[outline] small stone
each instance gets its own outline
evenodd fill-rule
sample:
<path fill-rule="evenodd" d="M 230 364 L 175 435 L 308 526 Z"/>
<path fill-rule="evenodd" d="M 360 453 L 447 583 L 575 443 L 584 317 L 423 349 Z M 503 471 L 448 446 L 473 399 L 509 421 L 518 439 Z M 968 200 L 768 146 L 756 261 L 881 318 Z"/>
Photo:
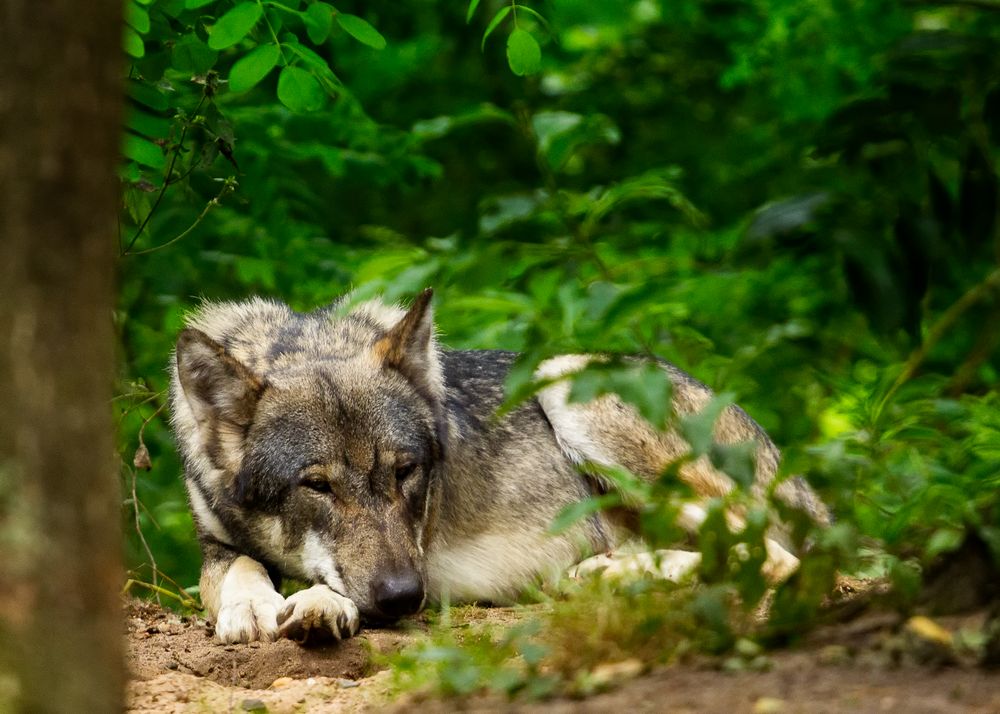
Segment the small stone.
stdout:
<path fill-rule="evenodd" d="M 746 662 L 742 657 L 727 657 L 722 663 L 721 667 L 723 671 L 730 673 L 736 673 L 745 671 L 747 668 Z"/>
<path fill-rule="evenodd" d="M 270 685 L 269 689 L 275 690 L 284 688 L 290 685 L 295 681 L 292 677 L 284 676 L 277 679 Z"/>
<path fill-rule="evenodd" d="M 360 682 L 344 678 L 340 678 L 336 680 L 339 687 L 342 688 L 352 688 L 360 686 Z"/>
<path fill-rule="evenodd" d="M 786 705 L 785 701 L 781 699 L 772 697 L 761 697 L 755 702 L 752 710 L 753 714 L 778 714 L 785 711 Z"/>
<path fill-rule="evenodd" d="M 266 712 L 267 708 L 263 700 L 250 698 L 242 701 L 241 707 L 244 711 L 253 712 Z"/>
<path fill-rule="evenodd" d="M 773 664 L 771 659 L 765 655 L 760 655 L 750 660 L 747 664 L 750 671 L 761 672 L 768 671 L 772 668 Z"/>
<path fill-rule="evenodd" d="M 174 670 L 178 669 L 178 663 L 174 661 L 171 661 L 166 663 L 166 665 L 165 665 L 167 669 Z"/>
<path fill-rule="evenodd" d="M 762 649 L 760 645 L 752 640 L 745 638 L 739 638 L 735 644 L 734 648 L 737 654 L 745 658 L 750 659 L 756 657 L 762 653 Z"/>
<path fill-rule="evenodd" d="M 618 662 L 601 664 L 591 671 L 591 681 L 595 687 L 602 688 L 618 684 L 638 676 L 643 671 L 643 663 L 639 660 L 634 658 Z"/>

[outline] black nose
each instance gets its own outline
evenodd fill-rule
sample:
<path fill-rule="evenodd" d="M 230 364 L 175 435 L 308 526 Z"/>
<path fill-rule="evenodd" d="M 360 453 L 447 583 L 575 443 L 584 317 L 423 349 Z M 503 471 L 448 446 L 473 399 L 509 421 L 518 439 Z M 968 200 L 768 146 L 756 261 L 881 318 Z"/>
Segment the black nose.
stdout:
<path fill-rule="evenodd" d="M 376 608 L 386 617 L 396 618 L 415 613 L 420 609 L 424 599 L 424 588 L 421 578 L 415 570 L 402 570 L 383 575 L 373 586 L 373 592 Z"/>

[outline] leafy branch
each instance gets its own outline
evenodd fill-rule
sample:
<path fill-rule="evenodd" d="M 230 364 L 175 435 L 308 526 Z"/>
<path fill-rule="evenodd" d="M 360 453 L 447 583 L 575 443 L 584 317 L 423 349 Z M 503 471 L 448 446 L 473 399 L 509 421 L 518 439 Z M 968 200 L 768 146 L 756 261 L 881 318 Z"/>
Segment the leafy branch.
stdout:
<path fill-rule="evenodd" d="M 209 201 L 201 212 L 191 225 L 175 237 L 162 244 L 142 250 L 136 251 L 126 251 L 121 256 L 135 256 L 146 255 L 168 247 L 180 241 L 188 235 L 201 223 L 211 210 L 220 205 L 221 201 L 225 196 L 234 191 L 238 184 L 234 175 L 223 180 L 223 186 L 217 195 Z"/>
<path fill-rule="evenodd" d="M 996 269 L 982 281 L 971 288 L 946 310 L 930 328 L 926 337 L 918 348 L 911 354 L 899 375 L 881 400 L 876 411 L 877 416 L 883 414 L 885 408 L 901 387 L 914 377 L 932 349 L 969 309 L 1000 290 L 1000 269 Z"/>
<path fill-rule="evenodd" d="M 123 257 L 130 254 L 135 255 L 131 250 L 142 235 L 160 204 L 167 190 L 172 183 L 171 178 L 178 158 L 183 151 L 184 143 L 190 128 L 198 119 L 198 114 L 207 99 L 215 91 L 211 84 L 206 84 L 200 100 L 192 113 L 192 118 L 184 123 L 182 131 L 178 141 L 173 148 L 171 160 L 165 173 L 164 180 L 155 201 L 138 227 L 130 241 L 120 252 L 119 256 Z"/>

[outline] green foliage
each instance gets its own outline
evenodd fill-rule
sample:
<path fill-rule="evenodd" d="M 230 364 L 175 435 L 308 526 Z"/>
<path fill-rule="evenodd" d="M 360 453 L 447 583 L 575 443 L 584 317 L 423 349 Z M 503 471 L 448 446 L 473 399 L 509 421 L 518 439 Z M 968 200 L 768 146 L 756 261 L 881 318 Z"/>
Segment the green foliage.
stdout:
<path fill-rule="evenodd" d="M 775 594 L 771 631 L 782 638 L 813 622 L 838 570 L 891 576 L 904 594 L 918 592 L 923 567 L 951 553 L 973 532 L 1000 556 L 1000 355 L 1000 230 L 997 219 L 1000 118 L 1000 13 L 981 5 L 762 1 L 757 3 L 557 0 L 531 7 L 499 0 L 443 3 L 186 0 L 127 2 L 128 118 L 123 140 L 120 298 L 116 322 L 121 341 L 120 444 L 128 494 L 140 431 L 151 460 L 125 508 L 132 568 L 151 560 L 133 525 L 137 522 L 160 569 L 186 587 L 197 582 L 198 554 L 164 411 L 167 361 L 184 313 L 198 301 L 268 293 L 306 310 L 346 292 L 403 301 L 432 284 L 443 342 L 453 348 L 504 348 L 523 352 L 508 382 L 509 406 L 538 391 L 531 374 L 543 359 L 563 352 L 597 352 L 608 356 L 572 378 L 574 399 L 616 392 L 657 425 L 667 421 L 667 385 L 658 371 L 620 356 L 666 357 L 743 406 L 784 449 L 783 474 L 803 473 L 837 513 L 838 525 L 819 533 L 775 504 L 797 543 L 813 543 L 800 571 Z M 709 413 L 678 422 L 687 441 L 743 487 L 711 510 L 698 543 L 704 556 L 696 610 L 704 649 L 726 650 L 744 633 L 731 623 L 762 597 L 761 580 L 755 574 L 768 515 L 749 510 L 743 528 L 724 522 L 723 506 L 744 507 L 751 470 L 747 449 L 713 443 Z M 654 546 L 678 542 L 677 514 L 685 498 L 673 466 L 656 485 L 609 471 Z M 471 685 L 451 653 L 438 660 L 456 692 Z M 565 513 L 557 528 L 617 499 L 612 496 Z"/>
<path fill-rule="evenodd" d="M 556 679 L 540 674 L 539 665 L 548 650 L 536 640 L 541 623 L 531 618 L 521 624 L 502 629 L 484 624 L 463 621 L 461 610 L 449 611 L 447 607 L 442 611 L 440 620 L 433 625 L 433 636 L 386 659 L 393 669 L 394 686 L 400 690 L 422 690 L 448 696 L 465 696 L 486 690 L 512 695 L 522 693 L 531 698 L 542 698 L 554 692 Z"/>
<path fill-rule="evenodd" d="M 485 51 L 486 43 L 490 35 L 510 17 L 513 25 L 506 44 L 508 65 L 513 73 L 518 76 L 532 75 L 538 72 L 541 66 L 541 46 L 532 34 L 519 25 L 518 19 L 528 20 L 528 24 L 540 23 L 543 27 L 548 28 L 548 23 L 544 16 L 534 9 L 511 0 L 509 4 L 501 5 L 487 25 L 482 35 L 481 49 Z M 470 23 L 479 5 L 479 0 L 470 0 L 466 16 L 466 23 Z"/>

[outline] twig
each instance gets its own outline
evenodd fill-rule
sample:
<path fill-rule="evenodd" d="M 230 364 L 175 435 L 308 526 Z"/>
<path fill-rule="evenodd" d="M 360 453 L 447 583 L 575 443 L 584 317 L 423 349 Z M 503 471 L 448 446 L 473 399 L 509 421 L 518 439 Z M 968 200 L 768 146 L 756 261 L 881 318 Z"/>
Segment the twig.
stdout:
<path fill-rule="evenodd" d="M 115 402 L 125 399 L 134 399 L 140 397 L 158 396 L 164 392 L 155 392 L 148 390 L 139 390 L 122 394 L 118 394 L 111 399 L 112 404 Z"/>
<path fill-rule="evenodd" d="M 129 395 L 120 395 L 111 401 L 127 397 L 136 398 L 140 396 L 146 396 L 143 400 L 122 410 L 119 422 L 132 411 L 141 407 L 148 403 L 157 399 L 164 394 L 167 390 L 162 390 L 159 392 L 138 393 Z M 157 409 L 157 413 L 163 409 L 163 405 Z"/>
<path fill-rule="evenodd" d="M 152 572 L 152 586 L 154 590 L 157 588 L 157 574 L 159 569 L 156 564 L 155 558 L 141 528 L 139 508 L 136 487 L 137 471 L 134 467 L 126 466 L 130 472 L 131 480 L 131 493 L 135 528 L 148 559 Z M 159 597 L 157 597 L 157 603 L 160 604 Z"/>
<path fill-rule="evenodd" d="M 166 404 L 164 403 L 159 406 L 149 417 L 145 419 L 140 427 L 138 434 L 138 439 L 140 444 L 144 444 L 143 438 L 145 429 L 149 422 L 153 420 L 165 408 Z"/>
<path fill-rule="evenodd" d="M 191 115 L 192 119 L 185 123 L 178 142 L 173 151 L 170 163 L 164 177 L 164 181 L 159 193 L 148 213 L 139 226 L 128 245 L 120 253 L 120 258 L 129 255 L 131 250 L 144 231 L 163 198 L 167 189 L 170 185 L 170 178 L 177 160 L 183 149 L 183 145 L 189 128 L 209 94 L 205 91 Z"/>
<path fill-rule="evenodd" d="M 188 600 L 190 604 L 189 606 L 200 611 L 204 610 L 204 606 L 199 602 L 188 594 L 186 590 L 177 582 L 161 570 L 157 570 L 159 576 L 174 586 L 180 594 Z"/>
<path fill-rule="evenodd" d="M 967 310 L 1000 288 L 1000 269 L 996 269 L 981 282 L 971 288 L 946 310 L 930 329 L 927 336 L 919 347 L 911 354 L 902 371 L 880 402 L 876 414 L 880 417 L 889 402 L 906 382 L 913 378 L 931 350 Z"/>
<path fill-rule="evenodd" d="M 179 602 L 185 606 L 200 611 L 204 609 L 202 605 L 193 599 L 181 590 L 182 596 L 165 588 L 133 578 L 129 578 L 125 583 L 122 590 L 122 595 L 126 595 L 131 590 L 132 586 L 138 585 L 155 592 L 157 596 L 161 595 L 169 597 Z"/>
<path fill-rule="evenodd" d="M 978 369 L 1000 345 L 1000 331 L 993 329 L 987 329 L 982 331 L 972 349 L 963 362 L 955 372 L 947 387 L 947 393 L 956 397 L 963 393 L 973 380 Z M 995 325 L 1000 317 L 1000 305 L 995 305 L 986 324 Z"/>
<path fill-rule="evenodd" d="M 224 185 L 217 196 L 210 200 L 202 211 L 192 224 L 181 233 L 165 243 L 147 249 L 131 252 L 127 251 L 121 256 L 137 256 L 149 254 L 170 246 L 181 240 L 193 231 L 202 221 L 212 209 L 220 204 L 222 198 L 228 193 L 232 191 L 237 184 L 235 177 L 231 176 L 225 180 Z"/>

